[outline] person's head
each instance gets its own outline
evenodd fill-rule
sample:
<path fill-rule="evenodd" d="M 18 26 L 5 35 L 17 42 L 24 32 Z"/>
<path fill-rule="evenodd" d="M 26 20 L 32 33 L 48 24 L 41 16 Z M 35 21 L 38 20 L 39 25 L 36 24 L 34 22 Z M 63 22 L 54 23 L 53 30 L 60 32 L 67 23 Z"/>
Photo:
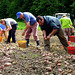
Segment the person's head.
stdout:
<path fill-rule="evenodd" d="M 39 24 L 42 25 L 44 24 L 44 18 L 41 16 L 37 16 L 36 19 Z"/>
<path fill-rule="evenodd" d="M 6 25 L 6 23 L 5 19 L 1 19 L 0 22 L 2 25 Z"/>
<path fill-rule="evenodd" d="M 65 15 L 64 13 L 62 17 L 66 17 L 66 13 Z"/>
<path fill-rule="evenodd" d="M 23 13 L 21 12 L 17 12 L 16 16 L 17 14 L 17 19 L 20 18 L 18 19 L 23 19 Z"/>

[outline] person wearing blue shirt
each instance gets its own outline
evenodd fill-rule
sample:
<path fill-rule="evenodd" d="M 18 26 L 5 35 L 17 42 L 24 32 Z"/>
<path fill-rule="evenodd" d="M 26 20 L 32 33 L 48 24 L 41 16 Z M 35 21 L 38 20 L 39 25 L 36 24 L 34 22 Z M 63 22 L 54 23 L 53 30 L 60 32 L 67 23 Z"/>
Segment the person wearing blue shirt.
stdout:
<path fill-rule="evenodd" d="M 67 41 L 64 35 L 64 33 L 62 29 L 61 24 L 59 20 L 59 19 L 56 18 L 52 16 L 37 16 L 36 21 L 37 19 L 37 21 L 40 25 L 41 29 L 43 33 L 44 43 L 45 45 L 44 46 L 45 50 L 50 50 L 50 43 L 49 39 L 54 35 L 57 35 L 60 41 L 64 47 L 65 50 L 68 51 L 67 47 L 69 46 Z"/>
<path fill-rule="evenodd" d="M 2 33 L 5 28 L 5 26 L 1 24 L 0 25 L 0 35 L 1 37 L 3 33 Z"/>
<path fill-rule="evenodd" d="M 23 31 L 22 36 L 24 36 L 26 32 L 25 40 L 27 40 L 27 42 L 26 46 L 28 47 L 30 44 L 29 43 L 29 39 L 31 35 L 32 32 L 33 34 L 33 36 L 37 44 L 37 47 L 40 47 L 39 38 L 38 40 L 37 32 L 39 24 L 37 22 L 35 17 L 32 13 L 28 12 L 17 12 L 16 16 L 17 14 L 17 19 L 20 18 L 18 19 L 23 19 L 25 22 L 26 27 L 25 28 L 24 33 Z"/>
<path fill-rule="evenodd" d="M 6 31 L 6 26 L 1 24 L 0 22 L 0 34 L 1 32 L 0 36 L 2 36 L 4 33 L 5 39 L 5 43 L 7 41 L 8 35 L 8 31 Z"/>
<path fill-rule="evenodd" d="M 5 29 L 5 26 L 1 24 L 0 25 L 0 29 L 3 30 Z"/>

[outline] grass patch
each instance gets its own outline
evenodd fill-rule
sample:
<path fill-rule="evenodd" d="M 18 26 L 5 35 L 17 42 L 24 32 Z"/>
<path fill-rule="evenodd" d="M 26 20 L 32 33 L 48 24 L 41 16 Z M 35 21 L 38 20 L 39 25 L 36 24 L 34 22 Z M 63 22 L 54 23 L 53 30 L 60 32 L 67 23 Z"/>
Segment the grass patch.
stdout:
<path fill-rule="evenodd" d="M 17 22 L 18 24 L 17 30 L 24 30 L 25 28 L 25 23 L 23 22 Z"/>
<path fill-rule="evenodd" d="M 25 22 L 17 22 L 18 24 L 17 30 L 24 30 L 26 26 L 25 27 Z M 39 26 L 38 29 L 39 30 L 41 30 Z"/>

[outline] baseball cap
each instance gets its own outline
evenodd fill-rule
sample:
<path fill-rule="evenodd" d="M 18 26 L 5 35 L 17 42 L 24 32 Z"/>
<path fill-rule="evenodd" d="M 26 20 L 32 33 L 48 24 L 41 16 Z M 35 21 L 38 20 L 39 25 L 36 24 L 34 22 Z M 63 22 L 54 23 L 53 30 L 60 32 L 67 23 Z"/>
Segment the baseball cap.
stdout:
<path fill-rule="evenodd" d="M 17 16 L 17 20 L 19 18 L 22 12 L 17 12 L 17 15 L 16 13 Z"/>

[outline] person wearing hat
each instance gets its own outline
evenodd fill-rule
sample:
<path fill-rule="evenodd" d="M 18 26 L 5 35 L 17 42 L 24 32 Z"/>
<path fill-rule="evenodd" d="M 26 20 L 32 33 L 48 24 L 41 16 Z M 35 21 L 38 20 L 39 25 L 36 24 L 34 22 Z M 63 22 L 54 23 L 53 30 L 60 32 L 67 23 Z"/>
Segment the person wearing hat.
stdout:
<path fill-rule="evenodd" d="M 17 19 L 20 18 L 18 19 L 23 19 L 25 21 L 25 25 L 26 25 L 25 29 L 22 34 L 22 36 L 24 36 L 26 32 L 25 40 L 27 40 L 27 42 L 26 46 L 28 47 L 30 44 L 29 43 L 29 39 L 31 35 L 32 32 L 33 34 L 33 36 L 36 42 L 38 48 L 39 46 L 40 48 L 40 44 L 37 34 L 37 32 L 39 24 L 37 22 L 35 17 L 32 13 L 28 12 L 17 12 L 16 16 L 17 14 Z"/>
<path fill-rule="evenodd" d="M 16 40 L 15 35 L 18 24 L 17 23 L 14 19 L 10 18 L 5 18 L 7 19 L 1 19 L 0 22 L 1 24 L 6 26 L 7 28 L 6 27 L 5 31 L 9 31 L 9 34 L 6 42 L 7 44 L 10 43 L 10 39 L 12 38 L 12 42 L 15 43 L 16 43 Z M 7 35 L 7 34 L 6 33 L 6 35 Z"/>
<path fill-rule="evenodd" d="M 43 33 L 44 42 L 44 46 L 45 50 L 50 50 L 50 40 L 49 40 L 53 35 L 57 35 L 57 36 L 64 47 L 65 50 L 68 51 L 67 47 L 69 46 L 67 41 L 64 35 L 63 30 L 61 26 L 61 24 L 58 18 L 56 18 L 52 16 L 37 16 L 36 21 L 37 19 L 37 21 L 40 25 L 41 29 Z"/>
<path fill-rule="evenodd" d="M 71 19 L 66 16 L 66 14 L 64 14 L 60 20 L 61 24 L 65 34 L 66 39 L 67 38 L 69 44 L 70 42 L 70 36 L 71 30 L 72 28 L 72 33 L 74 33 L 74 29 L 73 28 Z"/>

